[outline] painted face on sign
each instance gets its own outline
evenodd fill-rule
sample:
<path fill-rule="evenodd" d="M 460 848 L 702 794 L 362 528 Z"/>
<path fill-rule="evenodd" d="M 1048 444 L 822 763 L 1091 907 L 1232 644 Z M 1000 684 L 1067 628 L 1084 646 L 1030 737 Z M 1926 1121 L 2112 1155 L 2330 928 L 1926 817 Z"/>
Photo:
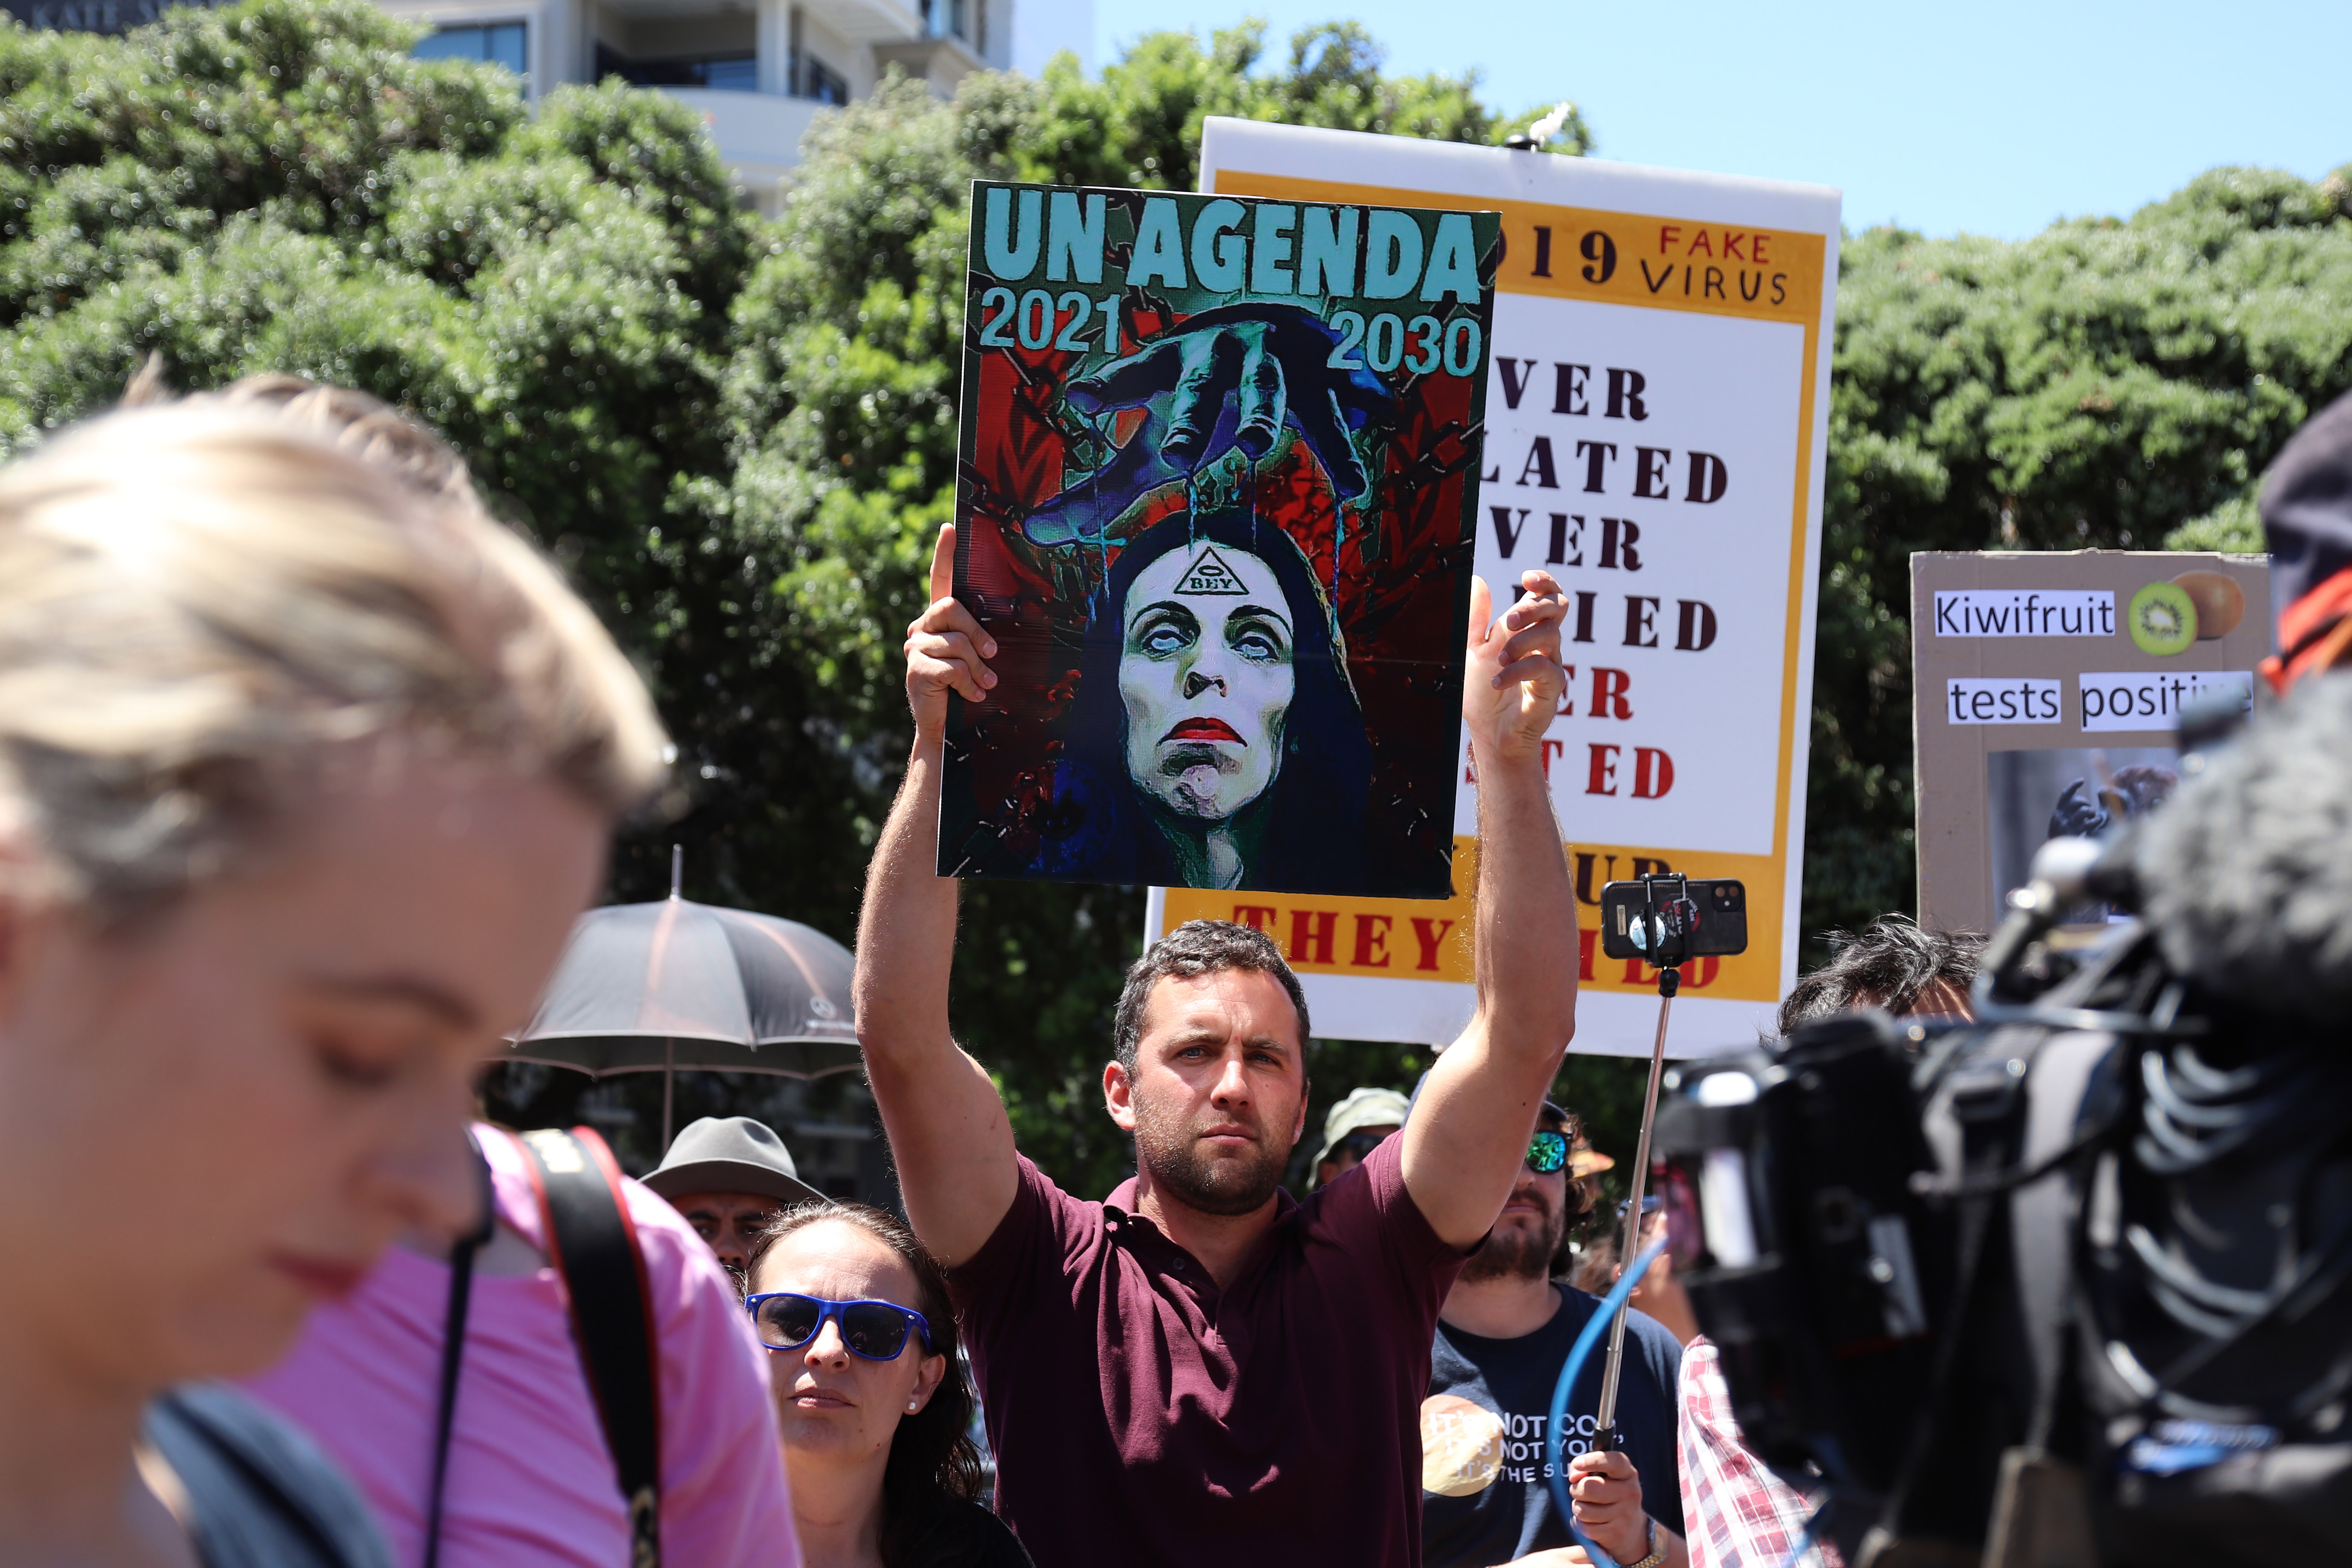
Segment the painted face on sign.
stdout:
<path fill-rule="evenodd" d="M 1266 793 L 1279 770 L 1286 721 L 1296 689 L 1292 616 L 1273 569 L 1256 554 L 1206 542 L 1160 557 L 1137 575 L 1125 600 L 1118 683 L 1124 711 L 1126 763 L 1136 790 L 1168 814 L 1194 827 L 1223 824 Z"/>

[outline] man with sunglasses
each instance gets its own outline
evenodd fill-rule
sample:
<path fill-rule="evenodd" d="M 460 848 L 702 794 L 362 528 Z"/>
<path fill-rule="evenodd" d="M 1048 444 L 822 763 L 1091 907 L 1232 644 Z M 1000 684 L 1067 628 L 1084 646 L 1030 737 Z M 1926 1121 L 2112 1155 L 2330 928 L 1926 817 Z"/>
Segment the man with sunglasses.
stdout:
<path fill-rule="evenodd" d="M 1327 1117 L 1324 1142 L 1315 1159 L 1309 1190 L 1319 1188 L 1341 1174 L 1360 1165 L 1378 1145 L 1402 1128 L 1409 1109 L 1408 1098 L 1395 1089 L 1359 1087 L 1331 1109 Z"/>
<path fill-rule="evenodd" d="M 985 706 L 997 686 L 995 641 L 951 593 L 952 529 L 934 554 L 931 605 L 908 627 L 907 683 L 917 736 L 907 776 L 871 867 L 857 945 L 856 1026 L 914 1229 L 948 1266 L 999 1466 L 996 1507 L 1042 1568 L 1096 1564 L 1417 1563 L 1421 1552 L 1419 1420 L 1437 1312 L 1457 1268 L 1496 1221 L 1540 1103 L 1574 1028 L 1576 903 L 1542 763 L 1542 742 L 1566 686 L 1559 658 L 1565 595 L 1548 573 L 1524 574 L 1519 599 L 1496 618 L 1484 582 L 1474 584 L 1463 712 L 1475 759 L 1481 840 L 1474 918 L 1477 1011 L 1431 1071 L 1415 1116 L 1358 1166 L 1297 1203 L 1278 1184 L 1307 1121 L 1308 1007 L 1298 980 L 1267 934 L 1245 925 L 1194 921 L 1155 943 L 1129 973 L 1103 1080 L 1108 1114 L 1137 1141 L 1138 1174 L 1099 1203 L 1066 1194 L 1016 1151 L 1003 1105 L 984 1068 L 955 1046 L 947 1016 L 958 886 L 937 874 L 940 784 L 950 692 Z"/>
<path fill-rule="evenodd" d="M 1483 1568 L 1504 1563 L 1540 1568 L 1582 1561 L 1552 1498 L 1548 1471 L 1547 1424 L 1554 1388 L 1576 1339 L 1601 1306 L 1598 1299 L 1552 1277 L 1563 1263 L 1566 1228 L 1588 1210 L 1572 1157 L 1580 1131 L 1571 1114 L 1548 1101 L 1542 1108 L 1512 1191 L 1484 1246 L 1466 1262 L 1444 1304 L 1435 1336 L 1429 1395 L 1422 1406 L 1424 1552 L 1429 1568 Z M 1625 1568 L 1684 1568 L 1674 1393 L 1681 1347 L 1667 1330 L 1639 1311 L 1631 1312 L 1615 1421 L 1623 1453 L 1596 1452 L 1594 1420 L 1602 1365 L 1595 1354 L 1568 1403 L 1572 1429 L 1562 1437 L 1580 1528 Z"/>

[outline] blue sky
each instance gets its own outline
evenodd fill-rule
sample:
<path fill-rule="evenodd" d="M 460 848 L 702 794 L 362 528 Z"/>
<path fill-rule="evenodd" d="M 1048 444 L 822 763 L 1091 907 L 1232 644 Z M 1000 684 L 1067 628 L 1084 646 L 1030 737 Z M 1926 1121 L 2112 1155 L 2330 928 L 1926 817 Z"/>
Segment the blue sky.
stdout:
<path fill-rule="evenodd" d="M 2352 160 L 2352 100 L 2342 77 L 2352 52 L 2352 0 L 2234 0 L 2233 5 L 1996 0 L 1958 6 L 1779 0 L 1597 4 L 1591 0 L 1504 5 L 1493 0 L 1095 0 L 1097 64 L 1142 33 L 1168 26 L 1206 32 L 1256 14 L 1278 47 L 1297 27 L 1342 16 L 1360 19 L 1387 47 L 1391 71 L 1479 70 L 1486 101 L 1508 110 L 1570 97 L 1598 135 L 1600 156 L 1636 163 L 1837 185 L 1852 228 L 1892 222 L 1927 232 L 2024 237 L 2060 216 L 2127 213 L 2220 163 L 2257 163 L 2315 179 Z"/>

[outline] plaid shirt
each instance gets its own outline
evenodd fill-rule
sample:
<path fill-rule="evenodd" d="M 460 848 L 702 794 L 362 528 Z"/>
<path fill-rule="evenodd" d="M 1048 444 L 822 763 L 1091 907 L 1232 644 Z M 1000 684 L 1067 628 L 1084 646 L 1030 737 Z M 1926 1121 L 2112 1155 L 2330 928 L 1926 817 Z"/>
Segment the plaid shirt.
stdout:
<path fill-rule="evenodd" d="M 1733 1415 L 1717 1347 L 1702 1335 L 1690 1341 L 1684 1349 L 1677 1388 L 1679 1469 L 1690 1568 L 1783 1568 L 1815 1505 L 1769 1469 L 1744 1443 Z M 1813 1568 L 1845 1568 L 1834 1544 L 1819 1539 L 1806 1552 L 1803 1562 Z"/>

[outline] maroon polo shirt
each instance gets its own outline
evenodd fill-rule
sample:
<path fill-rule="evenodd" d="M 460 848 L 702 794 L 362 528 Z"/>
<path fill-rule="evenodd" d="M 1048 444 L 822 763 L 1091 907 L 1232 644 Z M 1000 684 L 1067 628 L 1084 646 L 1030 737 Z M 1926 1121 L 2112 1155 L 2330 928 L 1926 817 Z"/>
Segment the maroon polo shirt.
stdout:
<path fill-rule="evenodd" d="M 1135 1209 L 1133 1179 L 1101 1204 L 1069 1197 L 1023 1157 L 1014 1202 L 993 1236 L 950 1279 L 998 1466 L 996 1507 L 1042 1568 L 1082 1568 L 1115 1563 L 1191 1568 L 1413 1565 L 1421 1563 L 1419 1407 L 1429 1387 L 1433 1328 L 1463 1256 L 1439 1239 L 1404 1188 L 1399 1137 L 1391 1135 L 1364 1163 L 1299 1203 L 1278 1194 L 1276 1217 L 1226 1289 Z"/>

